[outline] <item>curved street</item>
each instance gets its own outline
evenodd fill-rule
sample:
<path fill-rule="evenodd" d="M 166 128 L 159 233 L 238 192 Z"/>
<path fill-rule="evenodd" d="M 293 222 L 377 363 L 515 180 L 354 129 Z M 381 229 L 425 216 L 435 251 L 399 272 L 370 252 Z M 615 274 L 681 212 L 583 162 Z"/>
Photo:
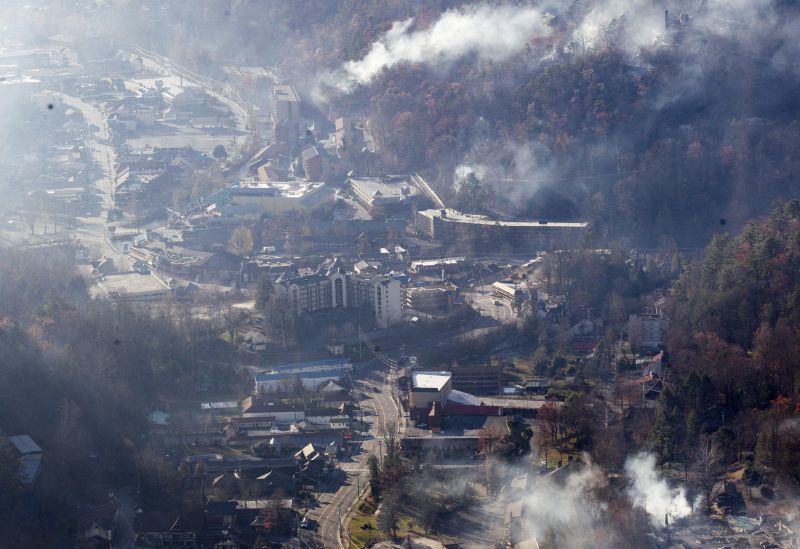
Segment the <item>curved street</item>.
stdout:
<path fill-rule="evenodd" d="M 366 462 L 371 454 L 380 457 L 385 450 L 385 439 L 401 436 L 402 428 L 398 430 L 398 420 L 401 416 L 396 397 L 393 371 L 387 373 L 373 368 L 384 367 L 377 359 L 369 362 L 370 372 L 369 379 L 355 381 L 354 390 L 362 394 L 361 405 L 364 412 L 364 421 L 369 424 L 368 430 L 359 437 L 359 449 L 350 462 L 340 463 L 337 473 L 327 487 L 323 489 L 317 500 L 319 505 L 311 509 L 306 515 L 315 529 L 311 530 L 301 530 L 300 538 L 306 547 L 315 548 L 343 548 L 340 534 L 344 532 L 342 524 L 358 500 L 358 495 L 366 489 L 369 479 Z"/>

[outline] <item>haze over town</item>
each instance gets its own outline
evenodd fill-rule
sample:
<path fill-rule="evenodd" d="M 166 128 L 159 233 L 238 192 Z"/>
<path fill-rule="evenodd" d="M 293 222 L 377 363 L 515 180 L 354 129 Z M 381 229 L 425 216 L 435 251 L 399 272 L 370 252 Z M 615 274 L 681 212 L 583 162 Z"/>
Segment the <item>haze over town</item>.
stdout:
<path fill-rule="evenodd" d="M 800 7 L 792 0 L 507 0 L 140 0 L 5 0 L 0 15 L 0 548 L 392 548 L 792 548 L 800 546 L 800 110 L 798 58 Z"/>

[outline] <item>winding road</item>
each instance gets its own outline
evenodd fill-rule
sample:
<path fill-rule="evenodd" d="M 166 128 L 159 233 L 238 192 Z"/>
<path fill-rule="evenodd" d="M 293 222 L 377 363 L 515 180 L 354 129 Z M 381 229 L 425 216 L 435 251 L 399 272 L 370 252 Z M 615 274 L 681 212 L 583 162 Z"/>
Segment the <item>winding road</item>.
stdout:
<path fill-rule="evenodd" d="M 393 372 L 373 370 L 370 379 L 355 381 L 356 391 L 363 393 L 366 397 L 360 402 L 370 426 L 368 432 L 359 438 L 363 451 L 354 457 L 352 462 L 340 463 L 338 474 L 331 483 L 330 489 L 338 483 L 339 487 L 334 493 L 324 489 L 318 499 L 319 506 L 310 510 L 307 515 L 312 524 L 317 524 L 316 530 L 301 530 L 301 540 L 306 547 L 317 549 L 322 548 L 333 548 L 338 549 L 344 547 L 340 534 L 343 530 L 341 525 L 358 501 L 359 492 L 365 490 L 368 484 L 367 460 L 371 454 L 380 457 L 385 450 L 384 442 L 387 438 L 402 436 L 402 426 L 398 429 L 400 414 L 396 398 Z M 373 368 L 383 367 L 377 359 L 368 364 Z"/>

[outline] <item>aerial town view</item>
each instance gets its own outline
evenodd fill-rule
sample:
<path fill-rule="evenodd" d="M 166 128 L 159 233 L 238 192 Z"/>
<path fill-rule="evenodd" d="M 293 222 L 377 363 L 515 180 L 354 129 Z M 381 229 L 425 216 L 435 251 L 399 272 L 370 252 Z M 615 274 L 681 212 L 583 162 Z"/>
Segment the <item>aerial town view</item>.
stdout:
<path fill-rule="evenodd" d="M 0 15 L 0 549 L 198 548 L 203 549 L 579 549 L 800 548 L 800 2 L 780 0 L 2 0 Z"/>

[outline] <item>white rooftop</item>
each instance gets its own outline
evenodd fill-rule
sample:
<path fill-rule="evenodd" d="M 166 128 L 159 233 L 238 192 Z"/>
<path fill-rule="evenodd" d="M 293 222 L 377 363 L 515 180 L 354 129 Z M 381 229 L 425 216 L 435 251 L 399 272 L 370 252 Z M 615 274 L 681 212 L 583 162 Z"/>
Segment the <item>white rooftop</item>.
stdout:
<path fill-rule="evenodd" d="M 418 267 L 432 266 L 447 265 L 452 265 L 457 264 L 466 260 L 466 257 L 445 257 L 447 258 L 428 259 L 412 261 L 411 265 L 412 269 Z"/>
<path fill-rule="evenodd" d="M 261 183 L 244 181 L 239 184 L 231 187 L 230 190 L 235 193 L 240 194 L 246 193 L 255 195 L 259 194 L 280 196 L 294 198 L 300 198 L 308 194 L 326 187 L 324 182 L 292 181 Z"/>
<path fill-rule="evenodd" d="M 536 409 L 540 408 L 546 404 L 546 400 L 532 400 L 520 398 L 515 399 L 513 398 L 493 397 L 487 396 L 478 397 L 458 390 L 452 390 L 448 396 L 448 400 L 458 404 L 470 406 L 495 406 L 504 408 L 519 409 Z"/>
<path fill-rule="evenodd" d="M 539 227 L 543 229 L 552 228 L 585 228 L 589 224 L 586 222 L 561 222 L 539 221 L 503 221 L 490 219 L 486 215 L 470 214 L 447 208 L 443 217 L 441 209 L 432 209 L 419 212 L 420 214 L 430 218 L 439 217 L 446 221 L 451 221 L 482 225 L 493 225 L 509 227 Z"/>
<path fill-rule="evenodd" d="M 389 201 L 401 201 L 419 194 L 419 192 L 408 177 L 404 176 L 385 176 L 381 177 L 351 177 L 349 180 L 351 186 L 355 192 L 365 197 L 369 197 L 376 200 Z"/>
<path fill-rule="evenodd" d="M 421 371 L 412 373 L 412 387 L 415 389 L 433 389 L 439 391 L 443 389 L 446 384 L 452 377 L 452 373 L 448 371 Z"/>

